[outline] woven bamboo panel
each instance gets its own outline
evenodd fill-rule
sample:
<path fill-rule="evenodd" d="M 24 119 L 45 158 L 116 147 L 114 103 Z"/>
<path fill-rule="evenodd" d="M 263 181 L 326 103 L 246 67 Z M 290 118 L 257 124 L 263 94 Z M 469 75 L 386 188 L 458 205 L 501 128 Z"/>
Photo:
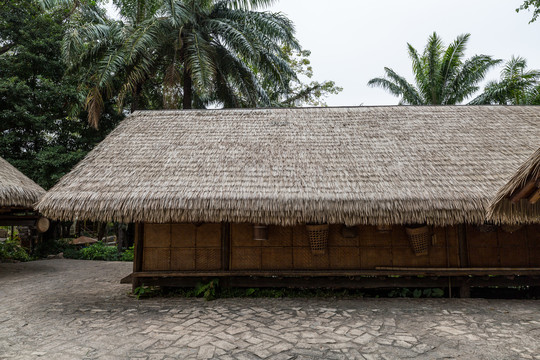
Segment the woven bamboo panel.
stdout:
<path fill-rule="evenodd" d="M 361 265 L 363 269 L 373 269 L 379 266 L 392 266 L 392 248 L 375 247 L 370 248 L 361 248 L 360 255 L 361 261 Z"/>
<path fill-rule="evenodd" d="M 331 247 L 357 247 L 359 243 L 359 238 L 360 234 L 358 226 L 356 229 L 356 237 L 350 238 L 346 238 L 342 236 L 342 225 L 330 225 L 329 231 L 328 246 Z"/>
<path fill-rule="evenodd" d="M 143 264 L 142 269 L 145 271 L 154 271 L 170 270 L 170 248 L 145 248 L 143 254 Z"/>
<path fill-rule="evenodd" d="M 529 267 L 529 256 L 527 247 L 521 247 L 517 246 L 513 248 L 500 248 L 500 254 L 499 252 L 500 262 L 500 267 Z"/>
<path fill-rule="evenodd" d="M 540 247 L 540 224 L 537 224 L 533 225 L 529 225 L 525 227 L 527 233 L 528 243 L 529 247 Z"/>
<path fill-rule="evenodd" d="M 310 246 L 308 234 L 307 230 L 305 225 L 299 225 L 294 227 L 293 228 L 293 246 L 296 247 L 308 247 Z"/>
<path fill-rule="evenodd" d="M 404 227 L 395 226 L 392 233 L 380 233 L 380 236 L 386 238 L 391 237 L 391 241 L 393 249 L 394 248 L 399 247 L 408 248 L 410 247 L 410 243 L 405 230 Z"/>
<path fill-rule="evenodd" d="M 262 249 L 262 269 L 275 270 L 280 270 L 293 269 L 293 247 L 267 247 Z"/>
<path fill-rule="evenodd" d="M 532 267 L 540 267 L 540 247 L 536 247 L 534 248 L 530 248 L 529 255 L 529 266 Z"/>
<path fill-rule="evenodd" d="M 196 228 L 196 248 L 207 247 L 221 247 L 221 224 L 217 223 L 202 224 Z"/>
<path fill-rule="evenodd" d="M 469 246 L 469 263 L 470 267 L 500 267 L 499 254 L 499 249 L 496 247 L 473 247 Z"/>
<path fill-rule="evenodd" d="M 196 258 L 196 250 L 192 248 L 191 249 L 187 248 L 172 248 L 171 251 L 171 270 L 185 270 L 187 271 L 192 270 L 196 270 L 196 266 L 195 262 Z"/>
<path fill-rule="evenodd" d="M 261 246 L 261 242 L 253 240 L 253 224 L 241 223 L 243 224 L 231 224 L 231 246 L 234 247 L 242 246 L 245 247 L 249 246 L 253 247 L 257 247 Z"/>
<path fill-rule="evenodd" d="M 293 263 L 295 269 L 329 269 L 330 265 L 328 253 L 321 255 L 314 255 L 310 247 L 305 248 L 295 247 L 293 250 Z"/>
<path fill-rule="evenodd" d="M 262 268 L 261 259 L 261 247 L 233 247 L 231 250 L 231 270 L 259 270 Z"/>
<path fill-rule="evenodd" d="M 144 225 L 144 243 L 145 247 L 150 247 L 161 248 L 170 247 L 171 241 L 171 224 L 151 224 L 149 223 Z"/>
<path fill-rule="evenodd" d="M 408 247 L 401 247 L 392 249 L 393 259 L 393 266 L 400 267 L 429 267 L 430 263 L 429 256 L 416 256 L 410 246 Z M 444 258 L 446 264 L 446 256 L 442 257 Z"/>
<path fill-rule="evenodd" d="M 195 252 L 195 266 L 196 270 L 217 270 L 221 269 L 221 248 L 198 248 Z"/>
<path fill-rule="evenodd" d="M 357 247 L 329 247 L 330 265 L 330 269 L 360 269 L 360 249 Z"/>
<path fill-rule="evenodd" d="M 376 226 L 360 226 L 359 229 L 360 246 L 363 247 L 388 247 L 388 248 L 392 246 L 392 237 L 395 232 L 389 233 L 384 233 L 377 231 Z"/>
<path fill-rule="evenodd" d="M 268 241 L 260 244 L 263 246 L 276 246 L 281 247 L 292 246 L 293 227 L 285 227 L 272 225 L 268 227 Z"/>
<path fill-rule="evenodd" d="M 447 267 L 447 261 L 451 262 L 450 263 L 449 267 L 459 267 L 459 252 L 458 248 L 449 248 L 449 254 L 448 261 L 446 256 L 447 250 L 445 247 L 432 247 L 429 251 L 428 262 L 429 260 L 429 267 Z"/>
<path fill-rule="evenodd" d="M 509 248 L 513 249 L 518 247 L 521 248 L 526 248 L 528 243 L 527 238 L 527 233 L 524 227 L 512 233 L 501 230 L 497 231 L 498 243 L 501 248 Z M 512 251 L 509 249 L 505 249 L 505 251 Z"/>
<path fill-rule="evenodd" d="M 171 245 L 172 247 L 191 248 L 195 247 L 196 229 L 195 225 L 191 224 L 173 224 L 171 230 L 172 236 Z"/>

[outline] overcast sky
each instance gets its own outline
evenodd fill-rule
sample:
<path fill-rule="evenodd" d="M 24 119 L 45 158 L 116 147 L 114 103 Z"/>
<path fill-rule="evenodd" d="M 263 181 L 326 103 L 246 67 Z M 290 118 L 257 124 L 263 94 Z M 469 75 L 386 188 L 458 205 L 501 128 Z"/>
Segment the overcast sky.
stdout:
<path fill-rule="evenodd" d="M 540 68 L 540 21 L 529 24 L 530 12 L 515 13 L 515 9 L 524 1 L 520 0 L 369 0 L 281 0 L 268 10 L 285 13 L 296 25 L 297 36 L 304 48 L 312 51 L 311 59 L 316 80 L 334 80 L 344 91 L 327 99 L 328 105 L 372 105 L 397 104 L 398 99 L 377 88 L 369 88 L 366 84 L 369 79 L 384 74 L 383 67 L 388 66 L 412 81 L 411 65 L 407 53 L 407 41 L 421 52 L 430 34 L 435 31 L 441 36 L 446 45 L 454 40 L 459 34 L 471 33 L 467 55 L 482 54 L 491 55 L 505 60 L 516 54 L 526 58 L 530 68 Z M 497 79 L 500 71 L 499 67 L 488 75 L 488 79 Z"/>

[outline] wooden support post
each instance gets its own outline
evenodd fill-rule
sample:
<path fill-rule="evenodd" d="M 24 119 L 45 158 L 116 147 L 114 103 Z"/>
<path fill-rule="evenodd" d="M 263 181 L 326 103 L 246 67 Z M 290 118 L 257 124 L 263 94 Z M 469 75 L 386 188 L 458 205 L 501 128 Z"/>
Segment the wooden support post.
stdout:
<path fill-rule="evenodd" d="M 221 257 L 222 265 L 222 270 L 228 271 L 230 267 L 230 246 L 231 242 L 230 235 L 230 223 L 221 223 L 221 244 L 222 252 L 221 250 L 222 259 Z"/>
<path fill-rule="evenodd" d="M 459 291 L 460 298 L 470 298 L 470 285 L 469 280 L 465 279 L 461 282 L 460 286 Z"/>
<path fill-rule="evenodd" d="M 459 260 L 460 262 L 459 267 L 466 268 L 470 267 L 469 266 L 469 262 L 468 247 L 466 233 L 466 224 L 462 224 L 457 226 L 457 232 L 459 252 Z"/>
<path fill-rule="evenodd" d="M 231 249 L 230 251 L 231 246 L 230 231 L 230 223 L 224 223 L 224 221 L 221 225 L 221 255 L 222 255 L 221 259 L 222 267 L 221 267 L 223 271 L 228 271 L 230 268 L 230 255 Z M 224 278 L 220 279 L 220 286 L 226 288 L 230 286 L 229 277 Z"/>
<path fill-rule="evenodd" d="M 144 240 L 144 223 L 136 223 L 136 231 L 134 249 L 134 255 L 133 272 L 135 273 L 143 271 L 143 262 Z M 132 284 L 132 289 L 134 290 L 140 286 L 140 279 L 133 275 Z"/>

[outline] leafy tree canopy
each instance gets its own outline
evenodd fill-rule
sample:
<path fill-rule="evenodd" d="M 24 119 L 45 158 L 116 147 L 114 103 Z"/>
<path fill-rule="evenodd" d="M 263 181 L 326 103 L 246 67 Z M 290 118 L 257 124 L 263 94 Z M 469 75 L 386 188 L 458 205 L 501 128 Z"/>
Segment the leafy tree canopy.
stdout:
<path fill-rule="evenodd" d="M 0 46 L 5 50 L 0 55 L 0 155 L 46 189 L 50 187 L 77 162 L 116 125 L 121 117 L 113 112 L 110 103 L 104 114 L 107 126 L 99 131 L 90 128 L 82 118 L 70 117 L 66 110 L 70 103 L 78 101 L 78 76 L 65 76 L 61 56 L 61 43 L 64 31 L 64 21 L 70 9 L 45 14 L 36 2 L 28 0 L 8 0 L 2 2 L 0 8 Z"/>
<path fill-rule="evenodd" d="M 493 81 L 487 84 L 483 93 L 473 100 L 470 104 L 489 104 L 512 105 L 527 105 L 540 104 L 540 95 L 539 90 L 540 70 L 527 70 L 527 61 L 521 57 L 512 57 L 505 65 L 501 73 L 501 79 L 498 81 Z"/>
<path fill-rule="evenodd" d="M 385 67 L 385 76 L 372 79 L 368 82 L 368 86 L 379 87 L 400 98 L 400 104 L 421 105 L 451 105 L 460 103 L 472 95 L 479 89 L 478 85 L 484 78 L 489 69 L 501 61 L 485 55 L 475 55 L 468 59 L 464 59 L 466 47 L 471 34 L 460 35 L 446 49 L 441 38 L 434 32 L 429 38 L 426 47 L 421 55 L 412 45 L 408 44 L 408 50 L 412 63 L 415 86 L 390 68 Z"/>
<path fill-rule="evenodd" d="M 523 4 L 515 11 L 519 12 L 525 10 L 532 11 L 533 13 L 530 22 L 531 23 L 537 20 L 537 19 L 540 14 L 540 0 L 525 0 Z"/>

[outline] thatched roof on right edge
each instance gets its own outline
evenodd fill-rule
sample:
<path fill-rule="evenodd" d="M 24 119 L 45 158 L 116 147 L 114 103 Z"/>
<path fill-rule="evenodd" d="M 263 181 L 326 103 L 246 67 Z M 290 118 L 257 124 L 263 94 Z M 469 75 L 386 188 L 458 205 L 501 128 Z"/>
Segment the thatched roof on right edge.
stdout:
<path fill-rule="evenodd" d="M 540 223 L 540 147 L 517 171 L 506 185 L 501 188 L 489 209 L 489 218 L 496 222 L 513 223 Z"/>
<path fill-rule="evenodd" d="M 540 106 L 388 106 L 370 107 L 138 111 L 127 118 L 99 145 L 52 189 L 41 200 L 37 208 L 48 218 L 130 222 L 244 222 L 285 225 L 304 223 L 385 224 L 427 223 L 441 225 L 484 222 L 490 202 L 499 190 L 538 146 L 540 135 Z"/>
<path fill-rule="evenodd" d="M 4 159 L 0 157 L 0 207 L 13 207 L 32 208 L 39 198 L 45 194 L 45 190 L 29 178 L 23 174 L 8 162 Z"/>

